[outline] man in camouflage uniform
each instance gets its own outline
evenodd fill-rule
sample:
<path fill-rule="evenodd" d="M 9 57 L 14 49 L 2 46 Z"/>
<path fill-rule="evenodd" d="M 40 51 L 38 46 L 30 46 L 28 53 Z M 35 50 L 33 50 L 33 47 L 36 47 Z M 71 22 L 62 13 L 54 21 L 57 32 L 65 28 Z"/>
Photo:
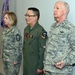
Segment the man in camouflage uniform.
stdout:
<path fill-rule="evenodd" d="M 49 37 L 46 44 L 46 48 L 44 60 L 44 71 L 46 75 L 72 75 L 72 72 L 75 61 L 75 27 L 67 20 L 67 16 L 69 11 L 69 7 L 68 3 L 67 3 L 63 1 L 60 1 L 56 2 L 54 9 L 54 16 L 56 20 L 56 23 L 55 23 L 51 26 L 50 33 Z"/>

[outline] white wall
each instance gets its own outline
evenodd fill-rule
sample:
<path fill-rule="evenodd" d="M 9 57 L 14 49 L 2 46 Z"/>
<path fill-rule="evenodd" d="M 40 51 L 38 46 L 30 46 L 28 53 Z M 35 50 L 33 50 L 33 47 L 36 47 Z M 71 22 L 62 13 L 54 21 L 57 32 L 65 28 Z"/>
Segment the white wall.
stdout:
<path fill-rule="evenodd" d="M 0 0 L 0 16 L 1 16 L 2 13 L 2 3 L 4 2 L 2 0 Z M 0 37 L 0 58 L 2 54 L 2 45 L 1 45 L 1 37 Z M 3 31 L 2 27 L 0 26 L 0 36 L 2 35 L 2 31 Z M 1 23 L 1 19 L 0 19 L 0 23 Z M 1 18 L 1 17 L 0 17 Z"/>
<path fill-rule="evenodd" d="M 16 13 L 16 0 L 9 0 L 9 10 Z"/>

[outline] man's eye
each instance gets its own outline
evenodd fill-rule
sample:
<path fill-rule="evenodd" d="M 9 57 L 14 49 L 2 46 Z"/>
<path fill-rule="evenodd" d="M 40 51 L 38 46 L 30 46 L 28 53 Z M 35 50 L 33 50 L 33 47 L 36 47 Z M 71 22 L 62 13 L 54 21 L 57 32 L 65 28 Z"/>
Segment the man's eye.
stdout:
<path fill-rule="evenodd" d="M 57 9 L 59 9 L 58 6 Z"/>

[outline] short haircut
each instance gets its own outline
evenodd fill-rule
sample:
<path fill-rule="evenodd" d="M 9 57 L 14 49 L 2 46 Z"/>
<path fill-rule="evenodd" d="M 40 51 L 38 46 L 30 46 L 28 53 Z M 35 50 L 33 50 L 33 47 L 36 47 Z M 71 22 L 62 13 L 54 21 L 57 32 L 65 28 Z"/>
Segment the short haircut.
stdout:
<path fill-rule="evenodd" d="M 29 9 L 28 7 L 28 10 L 32 10 L 38 18 L 38 20 L 40 16 L 40 12 L 39 9 L 38 9 L 34 7 L 30 7 Z"/>
<path fill-rule="evenodd" d="M 69 13 L 70 7 L 69 9 L 69 4 L 66 2 L 64 2 L 64 5 L 67 11 L 67 15 Z"/>

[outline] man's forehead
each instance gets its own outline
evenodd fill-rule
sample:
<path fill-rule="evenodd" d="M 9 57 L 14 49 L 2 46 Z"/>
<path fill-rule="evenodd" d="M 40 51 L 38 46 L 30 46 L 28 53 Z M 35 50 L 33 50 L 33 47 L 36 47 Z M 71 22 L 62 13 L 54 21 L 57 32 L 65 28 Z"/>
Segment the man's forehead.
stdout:
<path fill-rule="evenodd" d="M 64 2 L 56 2 L 55 6 L 56 5 L 64 5 Z"/>
<path fill-rule="evenodd" d="M 27 10 L 26 14 L 34 14 L 33 10 Z"/>
<path fill-rule="evenodd" d="M 64 2 L 57 2 L 55 5 L 55 7 L 59 7 L 60 8 L 64 6 Z"/>

